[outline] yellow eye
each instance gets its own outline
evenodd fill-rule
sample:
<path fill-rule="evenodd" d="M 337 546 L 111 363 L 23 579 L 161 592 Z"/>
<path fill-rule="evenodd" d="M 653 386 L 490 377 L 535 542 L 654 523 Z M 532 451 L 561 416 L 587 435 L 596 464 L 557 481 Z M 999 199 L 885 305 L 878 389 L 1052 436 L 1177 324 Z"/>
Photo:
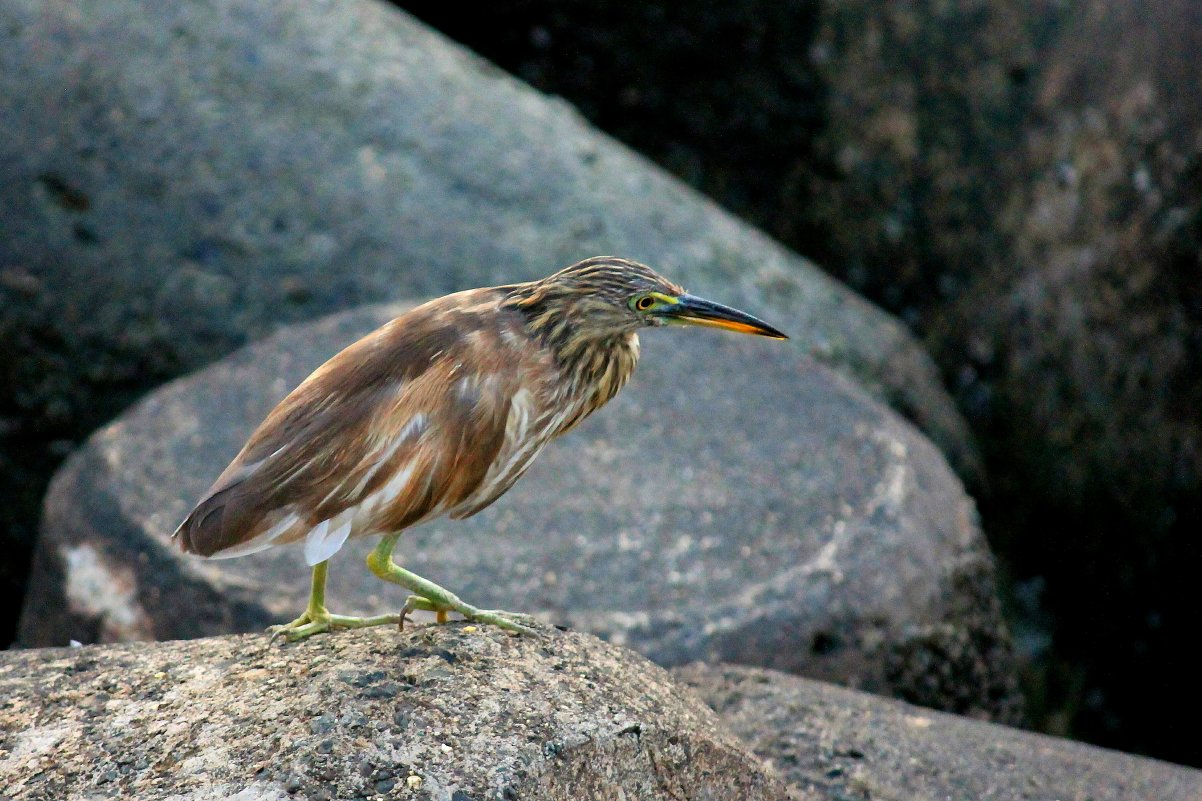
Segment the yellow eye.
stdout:
<path fill-rule="evenodd" d="M 638 299 L 635 304 L 635 308 L 640 311 L 644 311 L 648 310 L 654 306 L 656 302 L 654 298 L 650 296 L 643 296 Z"/>

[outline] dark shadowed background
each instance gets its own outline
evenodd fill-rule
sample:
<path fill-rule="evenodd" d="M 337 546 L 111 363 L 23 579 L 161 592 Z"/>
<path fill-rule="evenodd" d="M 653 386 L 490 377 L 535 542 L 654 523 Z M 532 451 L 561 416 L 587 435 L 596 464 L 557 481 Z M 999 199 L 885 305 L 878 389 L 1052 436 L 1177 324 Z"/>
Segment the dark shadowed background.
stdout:
<path fill-rule="evenodd" d="M 532 0 L 474 7 L 427 2 L 397 4 L 539 89 L 565 98 L 597 126 L 639 150 L 900 317 L 924 340 L 978 439 L 986 469 L 973 485 L 987 533 L 1005 568 L 1009 614 L 1024 661 L 1029 723 L 1041 730 L 1202 766 L 1202 740 L 1193 733 L 1202 710 L 1192 653 L 1202 608 L 1195 579 L 1202 562 L 1202 459 L 1198 411 L 1202 404 L 1202 96 L 1195 59 L 1202 50 L 1202 9 L 1187 0 L 1145 4 L 1096 0 L 890 3 L 745 0 L 707 5 Z M 181 372 L 180 350 L 146 348 L 162 331 L 130 324 L 128 358 L 94 332 L 113 330 L 113 321 L 88 315 L 47 323 L 38 274 L 21 264 L 0 264 L 0 493 L 1 601 L 11 610 L 19 603 L 42 491 L 53 467 L 85 436 L 150 388 Z M 66 215 L 85 210 L 90 200 L 50 170 L 30 190 Z M 303 318 L 309 289 L 299 285 L 281 297 L 280 320 Z M 75 384 L 57 382 L 63 363 L 90 365 Z M 177 290 L 203 294 L 238 290 L 192 285 L 182 276 Z M 72 235 L 85 242 L 96 234 L 79 222 Z M 10 615 L 0 641 L 12 638 Z M 154 316 L 131 308 L 131 320 Z M 214 322 L 214 341 L 228 335 Z"/>

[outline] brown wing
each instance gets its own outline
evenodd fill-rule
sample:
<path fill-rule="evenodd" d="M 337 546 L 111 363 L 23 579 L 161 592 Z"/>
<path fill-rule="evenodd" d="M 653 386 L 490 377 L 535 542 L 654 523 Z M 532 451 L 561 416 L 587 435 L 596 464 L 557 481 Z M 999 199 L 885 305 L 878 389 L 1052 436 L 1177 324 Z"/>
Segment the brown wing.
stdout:
<path fill-rule="evenodd" d="M 461 501 L 480 483 L 501 445 L 520 355 L 500 332 L 496 290 L 475 290 L 443 298 L 412 310 L 345 349 L 315 371 L 268 415 L 241 451 L 175 532 L 184 550 L 211 557 L 244 546 L 293 514 L 297 523 L 279 538 L 280 543 L 297 539 L 315 525 L 369 501 L 367 526 L 376 531 L 394 531 Z"/>

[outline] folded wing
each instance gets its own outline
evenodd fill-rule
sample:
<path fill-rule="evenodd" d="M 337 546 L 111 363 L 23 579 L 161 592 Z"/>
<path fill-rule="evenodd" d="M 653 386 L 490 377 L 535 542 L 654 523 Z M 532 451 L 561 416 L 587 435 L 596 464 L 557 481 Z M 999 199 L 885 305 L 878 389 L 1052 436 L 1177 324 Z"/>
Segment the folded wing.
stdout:
<path fill-rule="evenodd" d="M 241 555 L 304 538 L 306 559 L 311 565 L 328 558 L 350 537 L 398 530 L 460 506 L 480 487 L 504 443 L 512 399 L 520 388 L 513 377 L 520 371 L 506 368 L 501 334 L 472 325 L 470 311 L 438 307 L 453 302 L 472 309 L 462 293 L 413 310 L 346 349 L 317 370 L 274 409 L 174 534 L 185 551 L 216 558 Z"/>

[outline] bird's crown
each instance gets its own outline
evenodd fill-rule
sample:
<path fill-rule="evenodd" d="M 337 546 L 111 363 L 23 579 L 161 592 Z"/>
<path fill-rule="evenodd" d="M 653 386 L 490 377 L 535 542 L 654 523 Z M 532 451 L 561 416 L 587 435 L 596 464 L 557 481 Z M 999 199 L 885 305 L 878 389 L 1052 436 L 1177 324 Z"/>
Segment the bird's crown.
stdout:
<path fill-rule="evenodd" d="M 586 259 L 570 266 L 548 277 L 532 283 L 533 295 L 553 295 L 572 294 L 587 295 L 624 304 L 636 293 L 656 291 L 673 295 L 684 294 L 684 289 L 660 275 L 649 267 L 637 262 L 616 257 L 604 256 Z"/>
<path fill-rule="evenodd" d="M 684 294 L 684 289 L 642 264 L 617 257 L 594 257 L 577 263 L 543 279 L 515 286 L 511 290 L 506 302 L 526 313 L 534 330 L 546 333 L 554 332 L 557 339 L 567 336 L 604 337 L 630 332 L 642 326 L 655 324 L 644 317 L 646 307 L 638 305 L 642 298 L 658 297 L 666 300 Z"/>

